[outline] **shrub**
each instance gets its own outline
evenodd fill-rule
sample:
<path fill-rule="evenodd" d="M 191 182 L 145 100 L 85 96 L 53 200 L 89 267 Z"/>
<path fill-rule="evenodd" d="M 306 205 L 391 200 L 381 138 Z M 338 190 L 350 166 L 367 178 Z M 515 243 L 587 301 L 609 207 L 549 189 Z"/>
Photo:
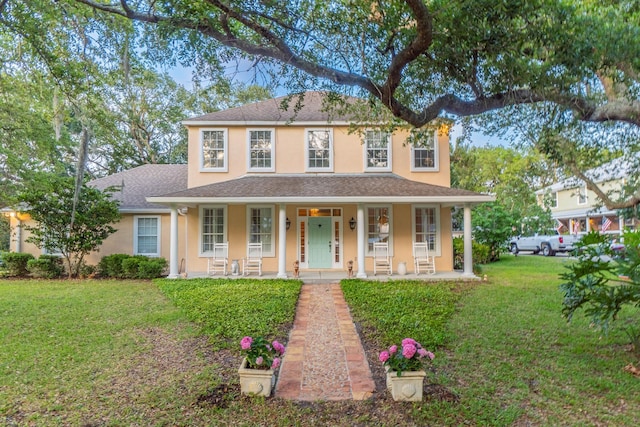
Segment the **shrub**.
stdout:
<path fill-rule="evenodd" d="M 163 258 L 152 258 L 144 261 L 139 264 L 138 278 L 143 279 L 150 279 L 157 278 L 162 276 L 167 266 L 167 261 Z"/>
<path fill-rule="evenodd" d="M 64 268 L 62 263 L 62 259 L 59 256 L 43 254 L 37 259 L 30 259 L 27 263 L 27 269 L 34 278 L 43 278 L 52 279 L 59 278 L 64 272 Z"/>
<path fill-rule="evenodd" d="M 492 257 L 491 248 L 487 245 L 472 240 L 472 254 L 474 265 L 474 271 L 478 269 L 478 264 L 486 264 L 492 261 Z M 464 253 L 464 242 L 462 237 L 457 237 L 453 239 L 454 257 L 454 269 L 463 269 Z"/>
<path fill-rule="evenodd" d="M 98 265 L 98 273 L 100 277 L 119 278 L 124 278 L 124 273 L 122 267 L 123 260 L 124 260 L 130 257 L 130 255 L 124 254 L 112 254 L 102 258 Z"/>
<path fill-rule="evenodd" d="M 6 252 L 2 254 L 2 258 L 7 269 L 8 276 L 24 276 L 28 275 L 28 271 L 27 266 L 28 261 L 34 259 L 33 255 L 27 253 L 13 252 Z"/>
<path fill-rule="evenodd" d="M 98 273 L 100 277 L 138 279 L 151 279 L 161 277 L 167 266 L 167 261 L 163 258 L 151 258 L 141 255 L 132 256 L 125 254 L 114 254 L 103 257 L 98 265 Z"/>

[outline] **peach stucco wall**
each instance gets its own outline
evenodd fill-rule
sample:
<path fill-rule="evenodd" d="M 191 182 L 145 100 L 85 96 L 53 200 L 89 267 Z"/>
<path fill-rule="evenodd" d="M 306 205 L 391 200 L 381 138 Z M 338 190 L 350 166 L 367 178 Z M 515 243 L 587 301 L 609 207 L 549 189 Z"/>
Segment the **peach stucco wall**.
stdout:
<path fill-rule="evenodd" d="M 305 173 L 305 129 L 322 129 L 327 127 L 317 126 L 244 127 L 246 126 L 212 127 L 206 126 L 198 127 L 188 126 L 189 148 L 188 160 L 190 165 L 188 176 L 188 184 L 190 188 L 239 177 L 251 172 L 247 172 L 247 129 L 260 129 L 264 128 L 275 129 L 275 173 L 282 174 Z M 438 171 L 425 171 L 415 172 L 411 171 L 411 147 L 405 143 L 407 131 L 399 131 L 392 136 L 392 172 L 409 179 L 449 187 L 450 181 L 449 139 L 446 134 L 438 135 L 438 154 L 439 166 Z M 365 173 L 365 158 L 362 137 L 355 133 L 350 133 L 347 126 L 334 126 L 333 131 L 333 173 Z M 228 170 L 224 172 L 200 171 L 200 129 L 226 129 L 228 137 Z"/>

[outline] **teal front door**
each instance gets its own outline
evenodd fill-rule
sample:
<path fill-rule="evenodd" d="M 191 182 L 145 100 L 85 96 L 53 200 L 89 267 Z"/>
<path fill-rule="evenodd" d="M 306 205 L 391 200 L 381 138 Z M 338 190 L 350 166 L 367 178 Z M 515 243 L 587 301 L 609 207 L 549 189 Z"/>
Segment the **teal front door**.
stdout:
<path fill-rule="evenodd" d="M 308 224 L 309 268 L 332 268 L 332 254 L 333 250 L 332 233 L 331 226 L 332 222 L 331 217 L 309 217 Z"/>

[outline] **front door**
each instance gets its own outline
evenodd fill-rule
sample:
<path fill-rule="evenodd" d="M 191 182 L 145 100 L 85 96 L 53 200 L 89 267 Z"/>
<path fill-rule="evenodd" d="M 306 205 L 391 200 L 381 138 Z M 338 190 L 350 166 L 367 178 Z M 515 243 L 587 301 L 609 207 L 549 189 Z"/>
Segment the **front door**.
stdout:
<path fill-rule="evenodd" d="M 332 268 L 332 258 L 333 248 L 332 231 L 331 227 L 332 221 L 332 217 L 309 217 L 308 222 L 308 230 L 309 268 Z"/>

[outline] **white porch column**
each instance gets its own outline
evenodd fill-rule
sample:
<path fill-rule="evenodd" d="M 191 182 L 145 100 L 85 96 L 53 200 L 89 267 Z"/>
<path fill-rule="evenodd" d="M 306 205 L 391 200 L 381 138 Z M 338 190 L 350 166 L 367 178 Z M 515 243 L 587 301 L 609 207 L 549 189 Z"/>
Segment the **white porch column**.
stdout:
<path fill-rule="evenodd" d="M 367 276 L 365 269 L 365 246 L 366 242 L 365 227 L 365 222 L 364 207 L 362 204 L 358 204 L 357 211 L 357 258 L 358 256 L 357 265 L 358 267 L 357 278 L 366 278 Z"/>
<path fill-rule="evenodd" d="M 15 251 L 18 252 L 22 252 L 22 220 L 16 215 L 16 221 L 15 246 Z"/>
<path fill-rule="evenodd" d="M 171 207 L 170 226 L 170 248 L 169 273 L 168 278 L 175 279 L 179 277 L 178 249 L 178 212 L 177 207 L 172 205 Z"/>
<path fill-rule="evenodd" d="M 284 204 L 279 204 L 279 217 L 278 240 L 278 269 L 277 278 L 287 278 L 286 267 L 286 209 Z"/>
<path fill-rule="evenodd" d="M 472 244 L 472 234 L 471 213 L 471 209 L 470 205 L 466 204 L 464 206 L 464 234 L 463 238 L 464 242 L 464 265 L 463 276 L 474 276 L 473 269 Z"/>

